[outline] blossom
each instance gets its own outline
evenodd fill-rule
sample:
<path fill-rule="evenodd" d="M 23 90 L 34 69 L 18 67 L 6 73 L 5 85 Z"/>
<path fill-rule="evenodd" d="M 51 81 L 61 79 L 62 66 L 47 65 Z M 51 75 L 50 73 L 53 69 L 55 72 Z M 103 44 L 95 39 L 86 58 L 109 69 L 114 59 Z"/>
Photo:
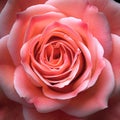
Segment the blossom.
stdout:
<path fill-rule="evenodd" d="M 0 30 L 1 39 L 0 42 L 0 87 L 8 99 L 12 100 L 15 105 L 20 104 L 23 108 L 23 115 L 21 119 L 29 120 L 32 119 L 49 119 L 57 118 L 53 115 L 57 114 L 59 120 L 59 115 L 64 119 L 76 119 L 97 119 L 99 112 L 104 114 L 105 109 L 109 112 L 114 100 L 118 103 L 120 86 L 120 64 L 119 59 L 120 55 L 119 51 L 120 39 L 120 30 L 119 21 L 120 11 L 116 11 L 120 8 L 120 5 L 113 1 L 106 0 L 104 5 L 103 1 L 85 0 L 71 0 L 67 1 L 59 0 L 49 0 L 44 3 L 44 1 L 36 1 L 32 2 L 26 1 L 23 6 L 23 0 L 15 1 L 8 1 L 1 12 L 1 23 L 3 30 Z M 111 18 L 110 12 L 114 14 Z M 10 16 L 11 20 L 7 20 Z M 17 108 L 21 110 L 21 106 Z M 109 119 L 111 118 L 104 116 Z M 9 13 L 6 17 L 5 15 Z"/>

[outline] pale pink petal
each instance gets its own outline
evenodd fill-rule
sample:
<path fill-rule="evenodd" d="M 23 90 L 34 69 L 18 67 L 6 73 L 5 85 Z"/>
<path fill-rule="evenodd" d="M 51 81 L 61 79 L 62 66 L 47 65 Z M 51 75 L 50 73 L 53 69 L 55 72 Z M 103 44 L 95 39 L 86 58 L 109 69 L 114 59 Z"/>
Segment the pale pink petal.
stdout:
<path fill-rule="evenodd" d="M 42 114 L 44 113 L 39 113 L 34 109 L 32 109 L 26 108 L 24 106 L 23 111 L 25 120 L 84 120 L 86 119 L 79 118 L 72 116 L 69 115 L 64 113 L 65 112 L 60 111 L 56 111 L 47 113 Z"/>
<path fill-rule="evenodd" d="M 115 77 L 116 86 L 115 90 L 116 92 L 120 91 L 120 36 L 118 36 L 114 34 L 112 34 L 113 48 L 112 54 L 111 57 L 111 62 L 113 69 Z"/>
<path fill-rule="evenodd" d="M 42 5 L 40 4 L 29 8 L 23 12 L 19 13 L 17 16 L 17 18 L 15 24 L 14 24 L 12 29 L 10 33 L 10 36 L 8 42 L 8 48 L 9 50 L 15 65 L 19 65 L 20 61 L 20 51 L 21 47 L 23 44 L 24 39 L 27 27 L 28 27 L 28 23 L 30 22 L 30 18 L 34 16 L 39 14 L 40 15 L 50 11 L 57 11 L 57 9 L 49 5 Z"/>
<path fill-rule="evenodd" d="M 82 19 L 85 23 L 87 23 L 90 30 L 93 34 L 100 42 L 103 46 L 103 49 L 104 47 L 106 53 L 104 54 L 108 57 L 111 51 L 110 49 L 112 44 L 111 41 L 109 25 L 107 20 L 105 16 L 101 13 L 100 13 L 96 7 L 89 4 L 87 0 L 75 0 L 77 1 L 73 0 L 65 0 L 67 1 L 61 0 L 50 0 L 45 4 L 49 4 L 54 6 L 60 10 L 60 11 L 68 16 L 70 16 Z M 109 52 L 108 50 L 109 48 Z"/>
<path fill-rule="evenodd" d="M 112 92 L 114 87 L 114 77 L 112 69 L 110 64 L 107 60 L 106 62 L 106 66 L 102 72 L 98 80 L 94 86 L 88 89 L 88 90 L 81 93 L 75 98 L 72 99 L 70 104 L 69 104 L 63 108 L 61 109 L 68 114 L 80 117 L 83 117 L 98 111 L 106 108 L 107 106 L 108 99 Z"/>
<path fill-rule="evenodd" d="M 0 39 L 0 64 L 7 64 L 12 65 L 13 63 L 10 55 L 7 47 L 7 42 L 9 38 L 9 36 L 6 36 Z"/>
<path fill-rule="evenodd" d="M 0 65 L 0 87 L 8 98 L 14 101 L 16 101 L 20 103 L 27 104 L 19 97 L 14 88 L 13 82 L 14 78 L 14 72 L 15 68 L 12 66 L 4 65 Z"/>
<path fill-rule="evenodd" d="M 65 15 L 61 13 L 52 11 L 50 12 L 48 12 L 42 15 L 33 16 L 31 20 L 30 21 L 29 25 L 26 31 L 25 37 L 25 41 L 27 41 L 31 39 L 33 37 L 37 35 L 42 33 L 42 32 L 45 28 L 46 26 L 52 22 L 54 22 L 64 17 L 65 17 Z"/>
<path fill-rule="evenodd" d="M 89 6 L 88 8 L 87 6 L 86 13 L 84 13 L 83 21 L 84 21 L 88 24 L 88 28 L 93 35 L 93 37 L 94 35 L 97 39 L 102 45 L 104 49 L 104 56 L 108 58 L 109 58 L 110 54 L 112 49 L 111 50 L 112 46 L 112 43 L 111 38 L 109 25 L 106 18 L 102 13 L 98 12 L 97 8 L 94 8 L 94 6 Z"/>
<path fill-rule="evenodd" d="M 49 4 L 56 7 L 57 8 L 63 13 L 69 16 L 78 17 L 76 18 L 81 18 L 83 15 L 88 4 L 87 0 L 49 0 L 45 3 L 48 4 Z"/>
<path fill-rule="evenodd" d="M 99 10 L 103 12 L 106 16 L 109 22 L 109 24 L 111 28 L 111 32 L 116 34 L 120 35 L 120 4 L 116 2 L 113 0 L 87 0 L 91 3 L 90 4 L 97 6 Z"/>
<path fill-rule="evenodd" d="M 15 76 L 14 81 L 15 88 L 20 97 L 24 98 L 29 103 L 33 103 L 35 106 L 37 110 L 38 111 L 44 113 L 53 111 L 58 109 L 64 106 L 68 101 L 63 101 L 52 99 L 50 99 L 46 97 L 42 94 L 42 88 L 39 88 L 30 82 L 32 81 L 30 80 L 31 78 L 27 76 L 24 70 L 20 65 L 16 70 L 15 72 Z"/>
<path fill-rule="evenodd" d="M 22 110 L 22 106 L 19 104 L 15 102 L 8 99 L 0 89 L 0 120 L 24 120 Z"/>

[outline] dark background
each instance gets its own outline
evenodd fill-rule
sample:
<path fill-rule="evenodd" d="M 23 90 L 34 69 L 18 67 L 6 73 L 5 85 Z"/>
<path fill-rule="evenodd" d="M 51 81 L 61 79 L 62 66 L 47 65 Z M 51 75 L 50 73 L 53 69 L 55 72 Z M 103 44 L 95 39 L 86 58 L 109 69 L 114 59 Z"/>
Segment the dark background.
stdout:
<path fill-rule="evenodd" d="M 120 0 L 114 0 L 119 3 L 120 3 Z"/>

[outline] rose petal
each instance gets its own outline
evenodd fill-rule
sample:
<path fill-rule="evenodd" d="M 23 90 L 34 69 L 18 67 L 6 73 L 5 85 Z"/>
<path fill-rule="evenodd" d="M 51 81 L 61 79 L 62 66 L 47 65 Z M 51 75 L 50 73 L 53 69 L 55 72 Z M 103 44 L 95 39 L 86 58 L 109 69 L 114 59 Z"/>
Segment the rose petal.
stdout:
<path fill-rule="evenodd" d="M 93 113 L 102 109 L 105 109 L 107 106 L 107 101 L 110 95 L 113 90 L 114 86 L 114 77 L 112 69 L 110 64 L 106 59 L 106 66 L 102 72 L 96 84 L 92 87 L 82 93 L 80 93 L 77 97 L 72 99 L 70 103 L 71 104 L 69 104 L 63 108 L 61 109 L 68 114 L 80 117 L 83 117 Z"/>
<path fill-rule="evenodd" d="M 25 120 L 83 120 L 83 119 L 75 117 L 68 115 L 61 111 L 56 111 L 44 114 L 43 113 L 39 113 L 34 109 L 32 109 L 26 108 L 24 106 L 23 111 Z"/>
<path fill-rule="evenodd" d="M 23 1 L 25 0 L 18 0 L 17 1 L 17 2 L 16 1 L 16 0 L 11 0 L 11 1 L 16 2 L 16 4 L 18 4 L 18 6 L 22 9 L 20 10 L 24 10 L 30 6 L 38 4 L 43 4 L 47 1 L 45 0 L 35 0 L 33 1 L 29 0 Z"/>
<path fill-rule="evenodd" d="M 87 120 L 119 120 L 120 116 L 120 94 L 119 93 L 117 94 L 110 99 L 109 101 L 108 108 L 104 110 L 98 112 L 94 114 L 87 117 Z"/>
<path fill-rule="evenodd" d="M 112 34 L 113 48 L 113 49 L 111 57 L 111 62 L 113 69 L 115 77 L 116 86 L 115 90 L 116 92 L 120 91 L 120 50 L 119 52 L 120 48 L 120 36 L 118 36 L 114 34 Z"/>
<path fill-rule="evenodd" d="M 33 6 L 25 10 L 25 11 L 18 14 L 17 17 L 16 21 L 10 33 L 10 36 L 8 42 L 8 48 L 12 57 L 13 61 L 15 65 L 19 65 L 20 61 L 20 52 L 19 52 L 24 40 L 26 29 L 27 26 L 30 21 L 29 21 L 31 17 L 32 17 L 39 14 L 43 14 L 50 11 L 57 11 L 57 9 L 49 5 L 42 5 L 38 4 L 38 5 Z"/>
<path fill-rule="evenodd" d="M 1 65 L 0 66 L 0 87 L 8 98 L 14 101 L 21 102 L 19 103 L 26 104 L 18 95 L 15 90 L 14 87 L 13 83 L 14 71 L 15 68 L 13 66 Z"/>
<path fill-rule="evenodd" d="M 62 0 L 49 0 L 45 3 L 48 4 L 49 4 L 56 7 L 57 8 L 63 13 L 64 13 L 69 16 L 72 16 L 77 18 L 81 18 L 83 15 L 88 4 L 87 0 L 82 1 L 84 0 L 75 0 L 77 1 L 71 0 L 64 0 L 66 1 Z"/>
<path fill-rule="evenodd" d="M 101 45 L 96 38 L 95 38 L 90 34 L 87 26 L 84 22 L 79 19 L 71 17 L 66 17 L 68 18 L 63 18 L 59 20 L 61 22 L 59 23 L 65 24 L 71 27 L 73 28 L 71 29 L 73 29 L 79 33 L 79 34 L 83 39 L 83 43 L 85 43 L 85 44 L 89 50 L 90 54 L 91 52 L 92 64 L 93 62 L 92 67 L 93 67 L 92 69 L 94 70 L 92 70 L 94 78 L 92 77 L 93 78 L 89 81 L 92 83 L 91 86 L 94 84 L 97 79 L 96 79 L 97 77 L 100 73 L 104 65 L 104 62 L 103 57 L 104 51 Z M 81 41 L 77 39 L 75 42 L 79 45 L 79 41 Z M 88 61 L 88 60 L 89 59 L 85 60 Z M 88 66 L 90 66 L 89 64 Z"/>
<path fill-rule="evenodd" d="M 53 11 L 49 12 L 48 12 L 42 15 L 33 16 L 31 20 L 27 29 L 27 31 L 25 35 L 25 41 L 29 40 L 34 36 L 38 35 L 38 34 L 42 33 L 42 32 L 44 29 L 49 23 L 57 21 L 57 20 L 62 18 L 66 16 L 65 15 L 61 13 L 57 12 L 51 12 Z"/>
<path fill-rule="evenodd" d="M 65 104 L 69 101 L 63 101 L 52 99 L 50 99 L 46 97 L 42 94 L 42 92 L 41 88 L 36 87 L 35 85 L 31 83 L 30 79 L 26 74 L 24 70 L 20 65 L 16 70 L 15 73 L 14 85 L 17 92 L 20 96 L 21 97 L 25 98 L 26 99 L 28 103 L 33 103 L 35 106 L 37 110 L 38 111 L 44 113 L 53 111 L 58 109 L 64 106 L 64 104 Z"/>
<path fill-rule="evenodd" d="M 116 34 L 120 35 L 120 26 L 119 22 L 120 16 L 120 4 L 116 2 L 113 0 L 87 0 L 91 3 L 90 4 L 97 6 L 101 12 L 102 11 L 106 15 L 109 22 L 110 28 L 111 26 L 111 31 L 112 33 L 116 33 Z"/>
<path fill-rule="evenodd" d="M 110 49 L 112 45 L 110 34 L 109 24 L 108 23 L 106 18 L 103 14 L 99 12 L 97 8 L 94 6 L 90 6 L 92 5 L 88 4 L 88 1 L 86 0 L 75 0 L 77 1 L 71 0 L 67 1 L 67 0 L 66 1 L 62 0 L 50 0 L 45 4 L 50 4 L 56 7 L 57 8 L 63 13 L 69 16 L 70 16 L 82 19 L 85 23 L 87 23 L 89 28 L 93 34 L 93 35 L 97 37 L 97 38 L 103 46 L 103 49 L 104 47 L 106 54 L 105 52 L 105 56 L 109 56 L 111 51 Z"/>
<path fill-rule="evenodd" d="M 24 10 L 28 7 L 36 4 L 44 3 L 46 0 L 35 0 L 33 1 L 29 0 L 23 1 L 25 0 L 16 0 L 18 1 L 14 0 L 7 0 L 7 3 L 6 0 L 3 2 L 4 1 L 2 0 L 0 3 L 4 5 L 5 4 L 4 8 L 2 10 L 0 16 L 0 22 L 1 20 L 0 25 L 2 29 L 1 31 L 0 29 L 0 38 L 5 35 L 9 33 L 10 30 L 16 19 L 16 13 L 17 13 Z M 4 2 L 6 2 L 6 5 L 5 3 Z"/>
<path fill-rule="evenodd" d="M 0 3 L 0 12 L 1 12 L 5 5 L 7 1 L 8 0 L 2 0 Z"/>
<path fill-rule="evenodd" d="M 22 110 L 22 106 L 19 104 L 8 99 L 0 89 L 0 120 L 14 120 L 12 119 L 20 120 L 24 120 L 23 117 Z"/>
<path fill-rule="evenodd" d="M 8 0 L 6 4 L 0 14 L 0 27 L 3 29 L 0 29 L 0 38 L 9 33 L 10 30 L 16 18 L 16 12 L 20 11 L 19 7 L 13 2 L 13 3 L 9 1 L 11 0 Z"/>
<path fill-rule="evenodd" d="M 7 43 L 9 36 L 6 36 L 0 39 L 0 64 L 5 64 L 12 65 L 13 63 L 11 59 L 11 57 L 8 50 L 7 45 Z"/>

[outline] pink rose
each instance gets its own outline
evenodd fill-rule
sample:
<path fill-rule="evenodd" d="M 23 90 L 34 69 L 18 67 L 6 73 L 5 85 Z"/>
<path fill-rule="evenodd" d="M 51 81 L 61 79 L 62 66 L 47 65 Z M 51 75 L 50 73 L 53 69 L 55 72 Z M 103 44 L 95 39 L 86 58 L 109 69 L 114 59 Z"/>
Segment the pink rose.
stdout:
<path fill-rule="evenodd" d="M 120 11 L 120 5 L 112 0 L 111 1 L 105 0 L 104 5 L 100 6 L 104 2 L 100 0 L 96 2 L 93 0 L 65 0 L 49 0 L 44 3 L 44 1 L 39 2 L 38 0 L 32 2 L 20 0 L 16 1 L 12 0 L 7 2 L 1 12 L 0 23 L 1 28 L 0 33 L 1 38 L 0 43 L 0 87 L 8 99 L 12 100 L 12 101 L 21 112 L 21 104 L 23 108 L 23 114 L 19 114 L 19 119 L 32 120 L 36 120 L 40 119 L 45 120 L 52 119 L 79 120 L 89 120 L 98 119 L 99 115 L 111 112 L 110 108 L 116 109 L 119 105 L 120 79 L 120 63 L 119 59 L 120 55 L 119 49 L 120 43 L 120 27 L 119 23 Z M 109 120 L 113 117 L 103 116 Z M 113 106 L 114 100 L 118 105 Z M 38 4 L 43 3 L 45 4 Z"/>

